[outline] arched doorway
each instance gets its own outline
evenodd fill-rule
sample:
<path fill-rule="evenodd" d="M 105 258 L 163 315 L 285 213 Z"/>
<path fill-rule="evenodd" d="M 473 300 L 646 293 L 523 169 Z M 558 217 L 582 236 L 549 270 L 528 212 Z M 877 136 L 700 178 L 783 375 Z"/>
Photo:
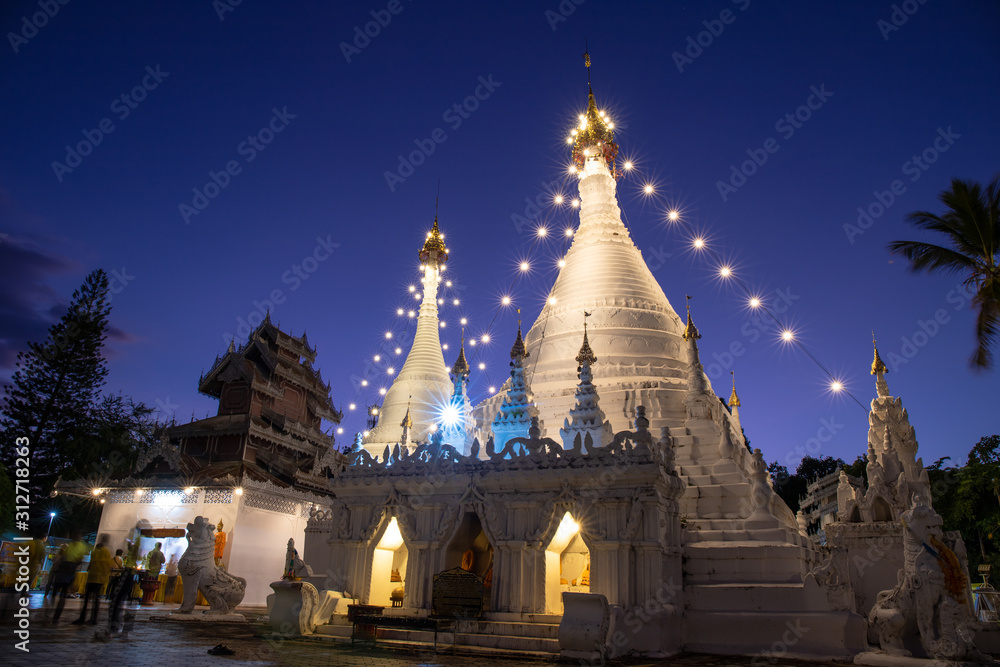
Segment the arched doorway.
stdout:
<path fill-rule="evenodd" d="M 374 550 L 372 564 L 368 604 L 377 605 L 392 606 L 392 594 L 395 589 L 404 588 L 408 553 L 396 517 L 391 517 L 381 537 Z"/>
<path fill-rule="evenodd" d="M 580 531 L 580 526 L 567 510 L 563 516 L 556 531 L 545 552 L 545 603 L 546 613 L 563 614 L 562 592 L 590 592 L 590 554 Z"/>
<path fill-rule="evenodd" d="M 478 515 L 473 512 L 466 512 L 445 552 L 445 569 L 461 567 L 483 577 L 485 585 L 483 609 L 487 610 L 492 609 L 490 605 L 492 588 L 494 550 L 483 528 Z"/>

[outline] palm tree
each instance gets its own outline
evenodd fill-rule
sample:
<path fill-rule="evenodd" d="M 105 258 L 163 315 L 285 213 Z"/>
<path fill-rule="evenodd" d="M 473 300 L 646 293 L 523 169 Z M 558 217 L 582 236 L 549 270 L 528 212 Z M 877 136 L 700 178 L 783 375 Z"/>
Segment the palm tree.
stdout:
<path fill-rule="evenodd" d="M 938 196 L 947 209 L 941 216 L 923 210 L 907 215 L 908 222 L 919 228 L 939 232 L 947 237 L 949 247 L 916 241 L 893 241 L 888 246 L 891 252 L 901 252 L 910 262 L 910 269 L 915 272 L 962 273 L 965 277 L 965 284 L 975 289 L 973 303 L 978 310 L 976 325 L 977 347 L 969 363 L 975 371 L 986 371 L 993 367 L 993 350 L 1000 336 L 1000 270 L 996 257 L 1000 249 L 1000 174 L 984 190 L 979 183 L 953 178 L 950 188 Z"/>

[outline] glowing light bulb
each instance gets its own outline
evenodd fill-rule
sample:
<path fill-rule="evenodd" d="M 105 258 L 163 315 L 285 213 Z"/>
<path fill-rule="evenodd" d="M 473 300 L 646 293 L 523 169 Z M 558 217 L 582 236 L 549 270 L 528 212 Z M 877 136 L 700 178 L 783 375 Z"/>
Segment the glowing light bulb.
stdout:
<path fill-rule="evenodd" d="M 446 286 L 448 287 L 452 287 L 452 281 L 448 280 L 450 281 L 446 281 Z"/>
<path fill-rule="evenodd" d="M 350 411 L 352 411 L 356 409 L 356 404 L 352 403 L 348 406 Z"/>
<path fill-rule="evenodd" d="M 383 387 L 379 389 L 379 393 L 384 396 L 387 392 L 387 389 Z"/>
<path fill-rule="evenodd" d="M 486 366 L 484 362 L 483 364 L 482 361 L 479 365 L 479 369 L 481 370 L 485 370 Z"/>
<path fill-rule="evenodd" d="M 561 268 L 565 267 L 566 263 L 567 262 L 563 259 L 559 259 L 557 263 L 558 267 Z"/>
<path fill-rule="evenodd" d="M 726 266 L 722 266 L 719 270 L 719 273 L 721 277 L 728 277 L 732 274 L 730 267 Z"/>
<path fill-rule="evenodd" d="M 460 303 L 459 299 L 453 299 L 453 305 L 458 306 Z"/>
<path fill-rule="evenodd" d="M 700 248 L 704 247 L 705 243 L 705 241 L 701 238 L 698 238 L 694 239 L 693 244 L 695 248 Z"/>
<path fill-rule="evenodd" d="M 366 430 L 362 432 L 363 437 L 368 437 L 368 436 L 370 432 Z"/>
<path fill-rule="evenodd" d="M 339 434 L 343 434 L 344 430 L 342 427 L 338 427 L 337 429 L 337 433 Z"/>
<path fill-rule="evenodd" d="M 184 491 L 185 495 L 190 495 L 194 493 L 195 489 L 192 487 L 187 487 Z"/>
<path fill-rule="evenodd" d="M 651 194 L 653 191 L 653 186 L 649 184 L 648 184 L 643 187 L 645 194 Z"/>
<path fill-rule="evenodd" d="M 524 272 L 528 271 L 530 267 L 527 261 L 522 261 L 519 266 L 520 270 Z"/>
<path fill-rule="evenodd" d="M 556 303 L 556 297 L 550 297 L 548 300 L 548 304 L 551 305 L 555 305 Z"/>
<path fill-rule="evenodd" d="M 414 293 L 416 289 L 415 285 L 410 285 L 408 289 L 409 289 L 409 292 Z"/>
<path fill-rule="evenodd" d="M 387 331 L 386 333 L 385 331 L 385 338 L 387 339 L 391 339 L 392 337 L 392 333 L 391 331 Z"/>
<path fill-rule="evenodd" d="M 786 329 L 782 331 L 781 336 L 782 340 L 788 342 L 794 340 L 794 335 L 792 331 Z"/>
<path fill-rule="evenodd" d="M 580 114 L 579 117 L 578 117 L 581 122 L 585 121 L 585 117 L 586 118 L 585 114 Z"/>
<path fill-rule="evenodd" d="M 441 305 L 445 304 L 444 303 L 444 299 L 443 298 L 439 298 L 438 300 L 438 304 Z"/>
<path fill-rule="evenodd" d="M 506 296 L 504 296 L 501 301 L 503 306 L 504 305 L 510 305 L 511 301 L 510 297 Z"/>
<path fill-rule="evenodd" d="M 577 169 L 575 165 L 569 167 L 569 173 L 573 174 L 577 173 Z"/>
<path fill-rule="evenodd" d="M 407 314 L 409 315 L 407 316 L 411 318 L 415 317 L 415 311 L 410 310 Z"/>
<path fill-rule="evenodd" d="M 565 236 L 568 237 L 572 237 L 574 232 L 575 231 L 571 228 L 567 228 L 565 231 Z"/>
<path fill-rule="evenodd" d="M 492 394 L 496 392 L 496 388 L 494 386 L 490 386 L 489 389 L 489 393 Z"/>
<path fill-rule="evenodd" d="M 626 170 L 631 170 L 633 167 L 633 163 L 630 161 L 625 161 L 623 165 L 623 169 Z"/>
<path fill-rule="evenodd" d="M 482 334 L 481 339 L 482 343 L 487 343 L 491 340 L 489 334 Z"/>
<path fill-rule="evenodd" d="M 414 297 L 417 302 L 421 301 L 421 297 L 422 298 L 420 294 L 414 294 Z"/>
<path fill-rule="evenodd" d="M 838 392 L 844 389 L 843 384 L 839 381 L 835 380 L 830 383 L 830 389 L 835 392 Z"/>
<path fill-rule="evenodd" d="M 672 221 L 676 221 L 679 217 L 679 213 L 675 210 L 671 210 L 668 214 L 668 219 Z"/>
<path fill-rule="evenodd" d="M 400 355 L 402 351 L 400 347 L 396 347 L 395 349 L 395 353 L 396 355 Z"/>
<path fill-rule="evenodd" d="M 545 237 L 547 234 L 547 229 L 544 227 L 539 227 L 537 231 L 537 235 L 540 237 Z"/>
<path fill-rule="evenodd" d="M 572 144 L 573 142 L 573 138 L 571 137 L 567 137 L 566 143 L 568 144 Z"/>
<path fill-rule="evenodd" d="M 554 203 L 559 204 L 563 203 L 563 197 L 560 195 L 556 195 L 554 198 Z"/>
<path fill-rule="evenodd" d="M 607 122 L 607 125 L 609 129 L 613 129 L 614 128 L 614 124 L 611 122 Z"/>
<path fill-rule="evenodd" d="M 404 314 L 404 310 L 402 308 L 398 308 L 400 309 L 397 309 L 397 315 L 401 315 L 400 316 Z"/>
<path fill-rule="evenodd" d="M 448 348 L 448 344 L 446 343 L 442 345 L 442 349 L 445 350 L 449 349 Z"/>
<path fill-rule="evenodd" d="M 391 376 L 392 375 L 396 372 L 395 371 L 393 367 L 388 367 L 386 370 L 387 375 Z"/>
<path fill-rule="evenodd" d="M 367 380 L 363 380 L 362 379 L 361 384 L 363 387 L 367 387 L 369 383 L 368 382 Z"/>
<path fill-rule="evenodd" d="M 445 328 L 446 324 L 446 322 L 445 321 L 441 321 L 439 324 L 440 328 Z"/>
<path fill-rule="evenodd" d="M 571 202 L 571 207 L 572 205 L 575 209 L 576 208 L 580 206 L 580 201 L 577 199 L 573 199 Z"/>
<path fill-rule="evenodd" d="M 477 342 L 474 338 L 470 340 L 470 346 L 476 346 Z"/>
<path fill-rule="evenodd" d="M 761 303 L 760 299 L 756 297 L 752 297 L 749 301 L 749 304 L 751 308 L 755 308 L 760 307 Z"/>
<path fill-rule="evenodd" d="M 467 324 L 467 318 L 461 318 L 460 323 L 463 326 Z"/>
<path fill-rule="evenodd" d="M 381 356 L 377 354 L 373 358 L 375 362 L 379 362 L 381 360 Z"/>

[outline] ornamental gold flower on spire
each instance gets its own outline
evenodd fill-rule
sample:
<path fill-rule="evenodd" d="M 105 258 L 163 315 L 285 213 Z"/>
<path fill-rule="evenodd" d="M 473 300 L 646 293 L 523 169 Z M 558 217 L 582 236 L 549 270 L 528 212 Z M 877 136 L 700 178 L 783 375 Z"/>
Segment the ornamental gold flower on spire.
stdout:
<path fill-rule="evenodd" d="M 589 94 L 587 111 L 579 116 L 579 125 L 570 132 L 567 143 L 573 145 L 572 157 L 577 170 L 582 170 L 587 159 L 598 157 L 602 157 L 615 179 L 619 176 L 615 161 L 618 151 L 618 146 L 614 141 L 613 129 L 614 125 L 610 120 L 606 112 L 598 110 L 592 89 L 589 82 L 589 74 L 590 62 L 589 53 L 585 53 L 585 64 L 588 69 L 588 82 Z"/>
<path fill-rule="evenodd" d="M 434 259 L 439 264 L 444 264 L 448 258 L 448 251 L 443 240 L 443 236 L 439 231 L 437 215 L 436 214 L 432 229 L 428 234 L 424 245 L 419 253 L 420 260 L 425 263 Z"/>

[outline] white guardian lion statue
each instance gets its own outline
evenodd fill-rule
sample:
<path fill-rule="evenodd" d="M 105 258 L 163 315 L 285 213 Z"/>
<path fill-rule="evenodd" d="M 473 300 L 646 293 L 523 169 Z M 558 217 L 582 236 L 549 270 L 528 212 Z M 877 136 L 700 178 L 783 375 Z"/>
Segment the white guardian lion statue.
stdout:
<path fill-rule="evenodd" d="M 187 534 L 188 546 L 177 565 L 183 580 L 183 602 L 177 611 L 181 613 L 192 613 L 197 599 L 197 593 L 201 592 L 210 605 L 210 609 L 206 613 L 216 615 L 230 614 L 235 607 L 243 600 L 246 589 L 246 580 L 228 573 L 218 567 L 213 559 L 215 544 L 214 534 L 215 526 L 207 518 L 199 516 L 195 518 L 193 523 L 187 524 Z"/>

